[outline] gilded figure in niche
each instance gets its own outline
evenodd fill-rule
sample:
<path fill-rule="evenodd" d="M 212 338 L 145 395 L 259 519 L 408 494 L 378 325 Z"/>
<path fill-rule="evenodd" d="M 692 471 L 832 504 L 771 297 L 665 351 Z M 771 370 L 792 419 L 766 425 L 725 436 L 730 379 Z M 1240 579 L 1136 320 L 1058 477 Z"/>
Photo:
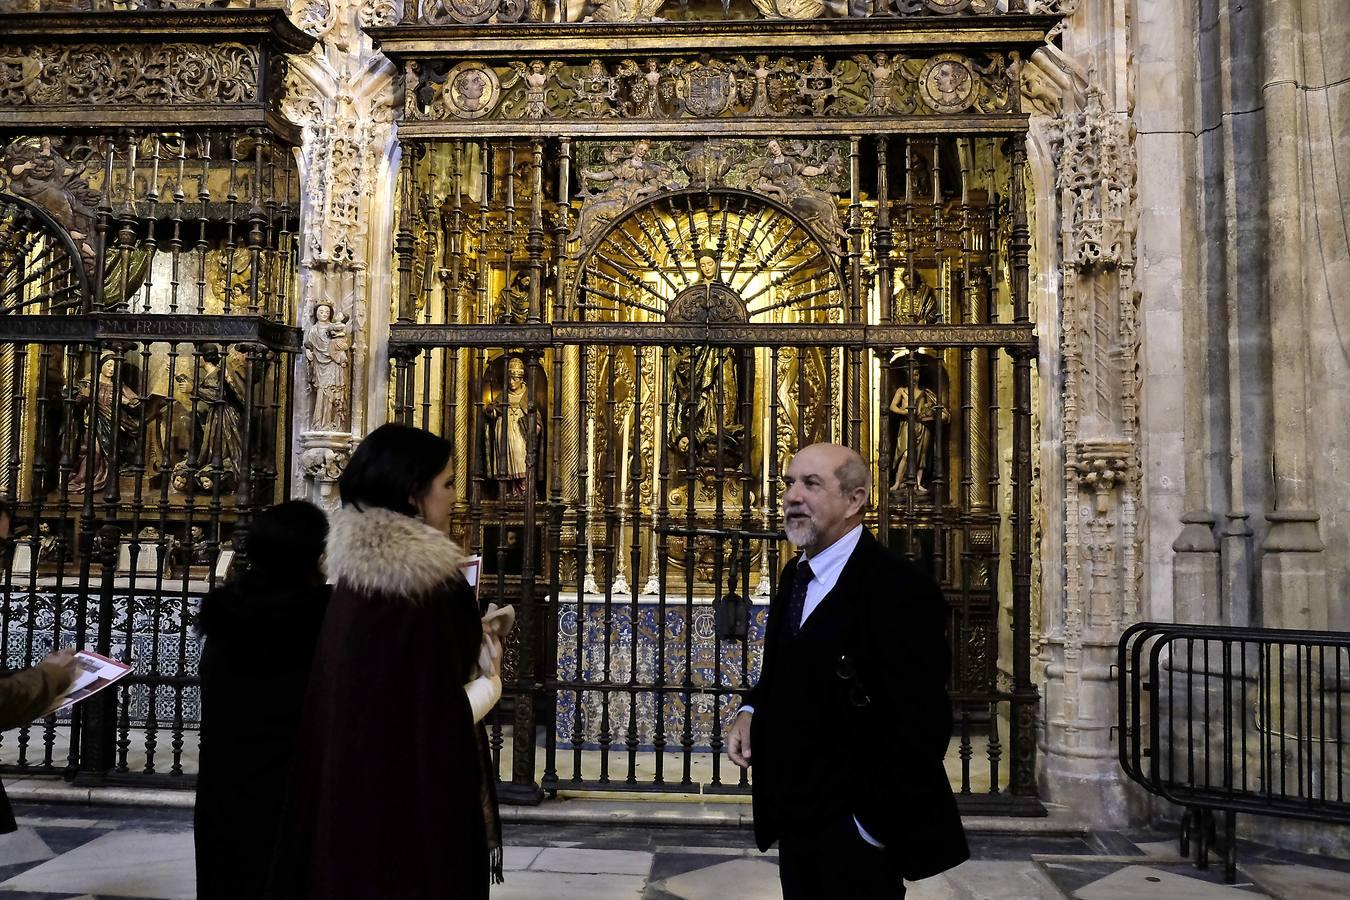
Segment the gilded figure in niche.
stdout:
<path fill-rule="evenodd" d="M 788 207 L 829 247 L 836 248 L 848 239 L 842 227 L 835 196 L 828 191 L 815 188 L 806 179 L 815 175 L 838 179 L 842 173 L 842 162 L 837 151 L 818 164 L 802 157 L 806 147 L 799 145 L 789 153 L 776 138 L 768 142 L 766 155 L 752 165 L 756 190 Z"/>
<path fill-rule="evenodd" d="M 937 422 L 948 423 L 950 414 L 940 404 L 937 394 L 918 377 L 911 383 L 908 369 L 900 368 L 899 381 L 888 408 L 898 421 L 893 457 L 894 476 L 890 487 L 892 491 L 902 490 L 913 466 L 915 492 L 925 495 L 930 492 L 925 480 L 931 480 L 935 444 L 934 433 Z"/>
<path fill-rule="evenodd" d="M 138 437 L 140 429 L 141 400 L 135 391 L 118 378 L 118 361 L 115 355 L 107 354 L 100 358 L 96 380 L 89 377 L 82 378 L 77 385 L 75 401 L 84 408 L 83 422 L 86 436 L 81 443 L 81 456 L 77 461 L 70 480 L 71 491 L 82 491 L 88 488 L 98 492 L 106 487 L 110 477 L 117 477 L 124 468 L 134 464 L 138 455 Z"/>
<path fill-rule="evenodd" d="M 510 284 L 502 288 L 498 296 L 498 305 L 497 322 L 503 324 L 523 324 L 528 316 L 533 275 L 530 269 L 523 269 L 513 277 Z"/>
<path fill-rule="evenodd" d="M 219 459 L 221 482 L 218 489 L 225 491 L 235 484 L 245 461 L 242 433 L 246 387 L 244 372 L 247 360 L 239 350 L 231 347 L 223 356 L 216 345 L 204 345 L 199 352 L 200 371 L 196 394 L 196 409 L 201 432 L 197 450 L 198 470 L 195 474 L 196 487 L 208 493 L 216 488 L 215 460 Z"/>
<path fill-rule="evenodd" d="M 672 395 L 669 445 L 684 466 L 699 469 L 735 470 L 740 468 L 747 426 L 742 420 L 743 405 L 753 382 L 748 355 L 726 347 L 695 346 L 676 349 L 672 354 Z M 697 258 L 699 282 L 684 289 L 670 305 L 669 320 L 715 324 L 746 321 L 744 301 L 722 280 L 719 260 L 713 251 L 702 251 Z"/>
<path fill-rule="evenodd" d="M 484 371 L 483 395 L 484 399 L 483 409 L 486 422 L 485 475 L 498 485 L 498 496 L 502 499 L 519 499 L 525 496 L 528 473 L 527 462 L 530 436 L 529 429 L 531 400 L 526 362 L 518 356 L 507 356 L 493 360 Z M 535 364 L 536 394 L 532 402 L 537 410 L 546 408 L 546 387 L 542 370 Z M 543 437 L 542 414 L 533 416 L 535 437 Z"/>
<path fill-rule="evenodd" d="M 347 392 L 349 380 L 351 335 L 347 323 L 335 313 L 332 304 L 321 301 L 314 309 L 314 322 L 306 328 L 303 344 L 304 353 L 309 369 L 309 381 L 313 394 L 313 409 L 311 417 L 311 429 L 317 431 L 345 431 L 348 403 Z"/>

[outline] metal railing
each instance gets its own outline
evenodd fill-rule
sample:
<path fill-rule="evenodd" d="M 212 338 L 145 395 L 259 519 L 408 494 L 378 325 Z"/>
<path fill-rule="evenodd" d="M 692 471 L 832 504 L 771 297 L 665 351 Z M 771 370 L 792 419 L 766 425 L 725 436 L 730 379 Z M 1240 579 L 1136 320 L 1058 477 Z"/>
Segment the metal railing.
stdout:
<path fill-rule="evenodd" d="M 1223 853 L 1228 883 L 1236 879 L 1236 817 L 1239 812 L 1329 823 L 1350 822 L 1350 633 L 1152 623 L 1135 624 L 1123 633 L 1118 647 L 1120 760 L 1127 775 L 1150 792 L 1184 808 L 1180 851 L 1187 856 L 1193 839 L 1196 866 L 1206 868 L 1211 844 Z M 1225 816 L 1224 838 L 1219 842 L 1215 813 Z"/>

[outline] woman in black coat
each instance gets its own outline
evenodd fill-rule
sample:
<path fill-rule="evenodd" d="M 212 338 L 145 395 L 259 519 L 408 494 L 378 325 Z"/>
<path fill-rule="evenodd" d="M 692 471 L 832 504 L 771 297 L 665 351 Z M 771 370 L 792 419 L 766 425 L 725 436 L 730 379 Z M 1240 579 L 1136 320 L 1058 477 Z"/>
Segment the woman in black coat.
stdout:
<path fill-rule="evenodd" d="M 249 566 L 244 574 L 205 597 L 197 626 L 204 640 L 200 664 L 202 708 L 200 765 L 195 812 L 195 833 L 198 897 L 236 900 L 260 896 L 266 879 L 296 741 L 315 648 L 330 593 L 320 563 L 328 527 L 324 513 L 305 501 L 289 501 L 260 512 L 249 526 L 244 549 Z"/>
<path fill-rule="evenodd" d="M 484 730 L 465 687 L 479 673 L 476 666 L 485 637 L 474 595 L 462 576 L 463 552 L 447 535 L 455 494 L 450 444 L 438 436 L 404 425 L 388 424 L 372 432 L 356 449 L 339 483 L 344 507 L 334 514 L 326 558 L 336 584 L 320 640 L 298 750 L 298 761 L 266 896 L 283 900 L 433 900 L 488 897 L 490 882 L 501 876 L 501 840 L 494 780 Z M 486 678 L 500 692 L 498 650 Z"/>

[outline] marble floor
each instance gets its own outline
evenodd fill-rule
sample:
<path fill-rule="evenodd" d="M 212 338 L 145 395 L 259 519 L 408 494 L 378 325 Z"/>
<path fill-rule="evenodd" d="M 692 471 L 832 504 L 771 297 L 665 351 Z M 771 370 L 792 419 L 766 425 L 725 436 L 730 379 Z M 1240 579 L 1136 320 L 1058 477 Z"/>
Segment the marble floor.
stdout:
<path fill-rule="evenodd" d="M 1350 861 L 1281 853 L 1256 845 L 1242 846 L 1239 884 L 1225 886 L 1217 870 L 1199 871 L 1176 856 L 1176 845 L 1166 834 L 1101 832 L 1072 838 L 1030 834 L 972 835 L 973 860 L 945 874 L 909 886 L 909 900 L 1328 900 L 1350 897 Z M 494 889 L 494 900 L 548 898 L 552 900 L 756 900 L 779 897 L 776 854 L 755 851 L 748 830 L 596 824 L 518 823 L 506 825 L 506 883 Z M 0 900 L 90 900 L 94 898 L 193 898 L 195 894 L 190 810 L 20 803 L 16 808 L 21 830 L 0 838 Z"/>

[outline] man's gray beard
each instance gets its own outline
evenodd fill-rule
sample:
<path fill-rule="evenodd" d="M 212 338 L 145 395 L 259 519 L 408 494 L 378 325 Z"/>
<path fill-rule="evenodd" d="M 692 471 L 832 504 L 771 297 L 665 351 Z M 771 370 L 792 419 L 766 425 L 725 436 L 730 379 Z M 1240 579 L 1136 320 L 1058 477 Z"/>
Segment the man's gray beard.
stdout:
<path fill-rule="evenodd" d="M 796 520 L 785 525 L 785 532 L 790 542 L 795 546 L 799 548 L 813 544 L 818 536 L 818 530 L 813 520 L 806 519 L 804 520 Z"/>

